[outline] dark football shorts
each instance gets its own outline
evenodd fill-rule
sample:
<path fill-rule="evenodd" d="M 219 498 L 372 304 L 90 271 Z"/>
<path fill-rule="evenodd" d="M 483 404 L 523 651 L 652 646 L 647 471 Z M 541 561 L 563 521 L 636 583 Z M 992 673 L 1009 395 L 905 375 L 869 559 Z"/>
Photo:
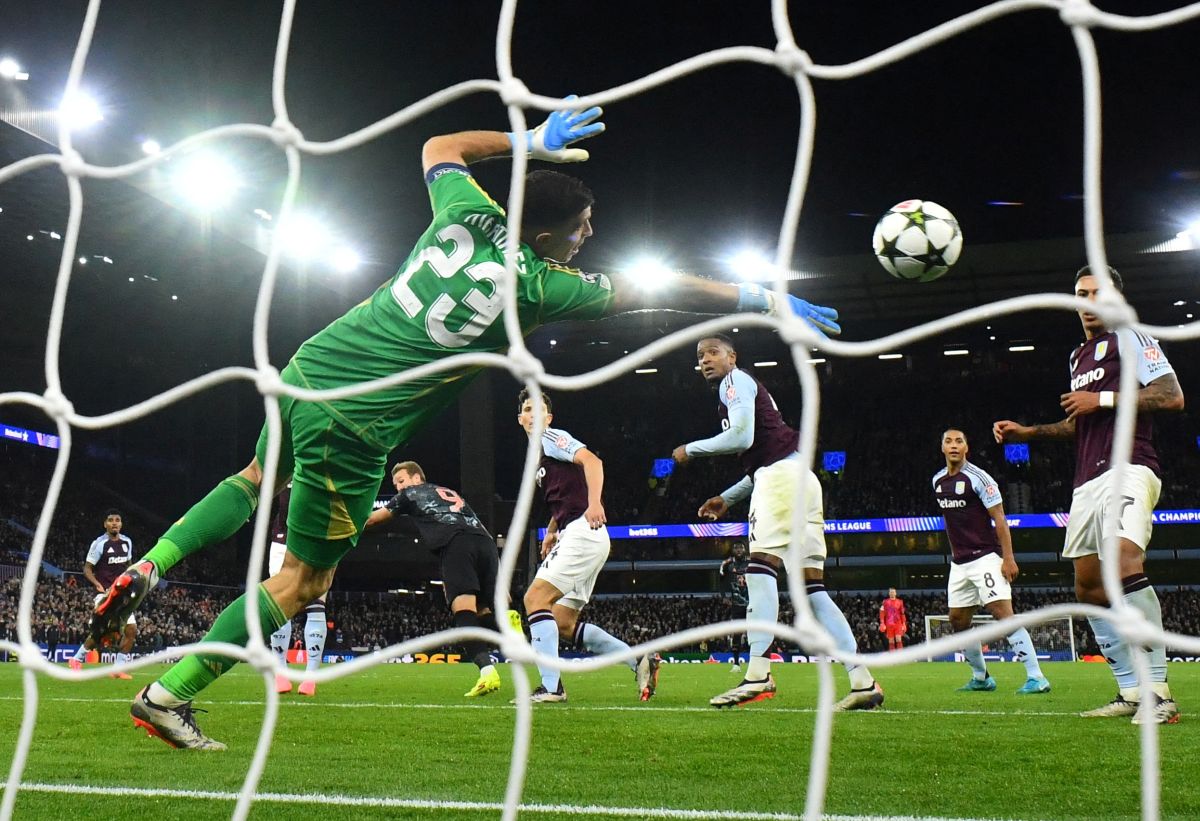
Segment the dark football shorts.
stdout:
<path fill-rule="evenodd" d="M 473 594 L 477 596 L 476 610 L 493 609 L 499 553 L 495 541 L 480 533 L 463 532 L 454 536 L 441 552 L 441 564 L 446 600 L 448 605 L 461 595 Z"/>

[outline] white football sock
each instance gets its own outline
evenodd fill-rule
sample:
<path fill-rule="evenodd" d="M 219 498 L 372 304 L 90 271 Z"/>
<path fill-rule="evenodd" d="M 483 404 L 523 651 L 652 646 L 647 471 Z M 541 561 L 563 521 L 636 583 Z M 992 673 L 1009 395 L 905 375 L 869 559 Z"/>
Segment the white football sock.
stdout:
<path fill-rule="evenodd" d="M 559 658 L 559 637 L 558 626 L 550 610 L 540 610 L 528 615 L 527 623 L 529 627 L 532 645 L 536 653 L 555 659 Z M 560 682 L 560 671 L 538 665 L 542 686 L 549 692 L 557 692 Z"/>
<path fill-rule="evenodd" d="M 270 641 L 270 645 L 272 650 L 278 657 L 282 664 L 287 665 L 287 651 L 290 643 L 292 631 L 292 620 L 288 619 L 278 630 L 271 634 Z"/>
<path fill-rule="evenodd" d="M 320 667 L 327 636 L 327 627 L 325 607 L 323 603 L 319 603 L 319 610 L 317 603 L 306 609 L 305 640 L 307 659 L 306 672 L 312 673 Z"/>
<path fill-rule="evenodd" d="M 842 611 L 825 590 L 823 581 L 806 581 L 806 588 L 811 606 L 817 619 L 833 638 L 837 649 L 846 652 L 857 652 L 857 643 L 852 630 Z M 874 680 L 868 668 L 858 664 L 845 664 L 852 690 L 864 690 L 873 687 Z"/>
<path fill-rule="evenodd" d="M 1028 678 L 1043 678 L 1042 673 L 1034 644 L 1026 628 L 1019 628 L 1007 637 L 1008 641 L 1015 653 L 1015 660 L 1020 661 L 1024 664 Z"/>

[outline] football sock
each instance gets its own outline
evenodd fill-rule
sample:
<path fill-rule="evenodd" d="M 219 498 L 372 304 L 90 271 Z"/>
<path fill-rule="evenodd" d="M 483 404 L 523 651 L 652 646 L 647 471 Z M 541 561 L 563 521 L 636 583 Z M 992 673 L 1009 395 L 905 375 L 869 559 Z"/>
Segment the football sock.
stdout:
<path fill-rule="evenodd" d="M 846 652 L 857 652 L 857 643 L 852 630 L 843 613 L 826 591 L 822 580 L 806 581 L 806 589 L 815 617 L 833 638 L 837 649 Z M 870 688 L 874 682 L 872 675 L 867 667 L 859 664 L 845 664 L 852 690 L 862 690 Z"/>
<path fill-rule="evenodd" d="M 1138 683 L 1132 664 L 1130 648 L 1123 638 L 1119 636 L 1106 619 L 1087 617 L 1100 650 L 1116 680 L 1121 691 L 1136 691 Z"/>
<path fill-rule="evenodd" d="M 116 655 L 116 663 L 119 664 L 127 662 L 129 659 L 129 655 L 125 653 L 119 652 Z"/>
<path fill-rule="evenodd" d="M 465 655 L 470 658 L 482 672 L 484 668 L 491 665 L 491 657 L 486 643 L 479 639 L 465 639 L 463 643 Z M 453 623 L 456 628 L 481 626 L 479 617 L 474 610 L 462 610 L 453 612 Z"/>
<path fill-rule="evenodd" d="M 747 618 L 777 623 L 779 606 L 777 572 L 770 564 L 752 559 L 747 567 L 746 576 L 748 597 Z M 769 675 L 770 660 L 767 654 L 774 637 L 774 633 L 750 629 L 747 634 L 750 646 L 750 656 L 747 667 L 746 680 L 753 681 L 761 681 Z"/>
<path fill-rule="evenodd" d="M 235 665 L 238 659 L 214 654 L 200 653 L 186 657 L 171 667 L 158 681 L 162 688 L 179 700 L 176 704 L 165 704 L 151 694 L 151 700 L 164 706 L 174 706 L 191 700 L 202 690 Z M 243 594 L 221 612 L 202 641 L 227 643 L 244 646 L 249 638 L 245 616 L 247 595 Z M 279 628 L 288 619 L 265 587 L 258 585 L 258 610 L 264 638 Z"/>
<path fill-rule="evenodd" d="M 310 673 L 318 669 L 322 661 L 327 635 L 326 611 L 324 602 L 316 601 L 306 606 L 305 641 L 307 659 L 306 671 Z"/>
<path fill-rule="evenodd" d="M 153 563 L 160 577 L 181 560 L 207 545 L 224 540 L 235 533 L 252 515 L 257 505 L 259 489 L 254 483 L 237 474 L 225 479 L 203 499 L 195 505 L 165 533 L 143 558 Z"/>
<path fill-rule="evenodd" d="M 529 614 L 528 621 L 532 646 L 536 652 L 548 657 L 557 659 L 559 654 L 559 637 L 557 624 L 550 610 L 539 610 Z M 560 671 L 539 665 L 538 669 L 541 676 L 542 686 L 549 692 L 557 691 L 560 681 Z"/>
<path fill-rule="evenodd" d="M 574 637 L 575 644 L 591 653 L 598 655 L 630 649 L 628 644 L 608 633 L 594 624 L 579 621 L 576 626 Z M 636 660 L 630 660 L 624 663 L 636 672 L 637 666 Z"/>
<path fill-rule="evenodd" d="M 486 613 L 478 615 L 479 624 L 486 629 L 492 630 L 496 632 L 500 632 L 499 626 L 494 611 L 489 611 Z"/>
<path fill-rule="evenodd" d="M 73 657 L 78 662 L 83 663 L 86 657 L 88 650 L 85 642 L 78 647 Z"/>
<path fill-rule="evenodd" d="M 270 640 L 270 646 L 272 650 L 278 657 L 282 664 L 287 665 L 287 651 L 290 644 L 292 631 L 292 620 L 288 619 L 280 628 L 271 635 Z"/>
<path fill-rule="evenodd" d="M 1038 659 L 1036 649 L 1026 628 L 1020 628 L 1006 637 L 1014 652 L 1016 660 L 1024 664 L 1028 678 L 1042 678 L 1043 676 Z"/>
<path fill-rule="evenodd" d="M 1161 630 L 1163 626 L 1160 602 L 1155 591 L 1145 574 L 1138 574 L 1122 579 L 1124 591 L 1123 597 L 1126 602 L 1141 612 L 1151 624 Z M 1150 681 L 1155 684 L 1165 683 L 1167 679 L 1167 669 L 1165 643 L 1155 643 L 1146 647 L 1150 669 Z"/>
<path fill-rule="evenodd" d="M 972 669 L 974 679 L 980 681 L 986 680 L 987 674 L 986 664 L 983 656 L 981 644 L 976 642 L 963 648 L 963 652 L 965 659 Z"/>

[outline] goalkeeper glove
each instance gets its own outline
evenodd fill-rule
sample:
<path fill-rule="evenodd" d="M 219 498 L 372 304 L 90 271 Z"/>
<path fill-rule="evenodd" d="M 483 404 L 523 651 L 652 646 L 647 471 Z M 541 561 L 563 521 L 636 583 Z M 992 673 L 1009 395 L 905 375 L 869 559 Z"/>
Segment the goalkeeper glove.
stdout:
<path fill-rule="evenodd" d="M 786 299 L 791 312 L 805 321 L 821 336 L 837 335 L 841 333 L 841 328 L 837 321 L 839 313 L 834 309 L 816 305 L 794 296 L 787 294 Z M 771 313 L 777 311 L 777 298 L 774 293 L 757 284 L 743 283 L 738 286 L 738 297 L 737 312 Z"/>
<path fill-rule="evenodd" d="M 586 150 L 566 147 L 570 144 L 605 131 L 604 122 L 594 122 L 602 113 L 602 108 L 595 106 L 586 110 L 570 109 L 551 112 L 546 121 L 534 129 L 518 134 L 507 132 L 514 151 L 525 150 L 529 158 L 559 163 L 587 161 L 589 155 Z M 570 95 L 563 100 L 568 101 L 578 99 L 577 95 Z"/>

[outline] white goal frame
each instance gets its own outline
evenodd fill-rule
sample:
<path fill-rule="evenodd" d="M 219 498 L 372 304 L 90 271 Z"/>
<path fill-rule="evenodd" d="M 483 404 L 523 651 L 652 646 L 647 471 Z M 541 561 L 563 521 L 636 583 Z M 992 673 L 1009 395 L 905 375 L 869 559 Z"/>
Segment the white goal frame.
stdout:
<path fill-rule="evenodd" d="M 1070 648 L 1071 661 L 1078 661 L 1078 657 L 1075 640 L 1074 629 L 1074 617 L 1068 613 L 1055 618 L 1046 619 L 1038 623 L 1038 625 L 1047 624 L 1057 621 L 1066 621 Z M 932 626 L 935 622 L 949 623 L 949 614 L 927 614 L 924 618 L 926 645 L 933 633 Z M 972 628 L 984 625 L 997 624 L 997 619 L 988 613 L 977 613 L 972 616 Z M 925 659 L 932 663 L 935 659 L 932 654 Z"/>

